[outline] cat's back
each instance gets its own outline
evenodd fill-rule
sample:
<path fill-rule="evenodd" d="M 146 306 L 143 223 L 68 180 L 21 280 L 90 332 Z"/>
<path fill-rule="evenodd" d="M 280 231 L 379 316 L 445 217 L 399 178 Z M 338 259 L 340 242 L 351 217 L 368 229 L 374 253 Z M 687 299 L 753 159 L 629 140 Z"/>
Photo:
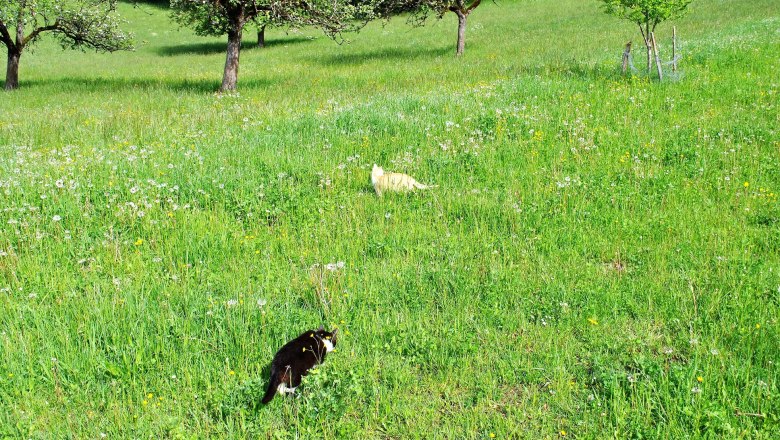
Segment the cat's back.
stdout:
<path fill-rule="evenodd" d="M 282 365 L 285 364 L 291 360 L 300 357 L 304 352 L 303 348 L 307 348 L 312 345 L 314 331 L 308 330 L 296 338 L 288 342 L 278 350 L 274 358 L 273 363 Z"/>
<path fill-rule="evenodd" d="M 402 173 L 388 173 L 382 176 L 383 182 L 385 187 L 396 190 L 407 189 L 414 183 L 414 179 L 410 176 Z"/>

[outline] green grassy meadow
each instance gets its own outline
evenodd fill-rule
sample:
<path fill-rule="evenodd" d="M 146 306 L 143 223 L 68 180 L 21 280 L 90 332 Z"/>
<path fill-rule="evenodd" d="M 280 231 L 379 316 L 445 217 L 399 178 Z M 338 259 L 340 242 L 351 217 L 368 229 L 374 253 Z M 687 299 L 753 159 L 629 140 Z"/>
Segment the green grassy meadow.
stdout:
<path fill-rule="evenodd" d="M 663 83 L 618 72 L 623 44 L 633 38 L 637 67 L 642 65 L 640 37 L 631 25 L 603 14 L 595 0 L 486 2 L 470 16 L 465 57 L 455 59 L 456 16 L 413 29 L 402 18 L 371 24 L 341 46 L 314 30 L 268 30 L 268 48 L 254 49 L 254 33 L 246 30 L 237 95 L 216 95 L 224 62 L 225 39 L 197 37 L 171 23 L 164 8 L 124 4 L 120 9 L 138 43 L 137 51 L 107 55 L 67 51 L 46 39 L 21 58 L 20 90 L 0 95 L 0 438 L 352 438 L 356 439 L 777 438 L 780 421 L 780 112 L 780 11 L 775 0 L 697 0 L 677 25 L 682 55 L 680 74 Z M 320 324 L 341 329 L 337 349 L 302 385 L 299 397 L 260 405 L 272 356 L 286 341 Z M 439 187 L 424 193 L 375 197 L 368 178 L 373 162 Z M 663 58 L 670 59 L 671 23 L 658 28 Z"/>

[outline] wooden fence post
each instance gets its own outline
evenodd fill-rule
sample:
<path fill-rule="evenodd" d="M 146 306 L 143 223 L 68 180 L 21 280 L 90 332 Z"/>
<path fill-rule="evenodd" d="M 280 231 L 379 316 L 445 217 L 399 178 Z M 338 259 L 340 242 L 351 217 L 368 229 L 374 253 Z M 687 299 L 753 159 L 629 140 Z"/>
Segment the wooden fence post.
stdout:
<path fill-rule="evenodd" d="M 677 58 L 676 60 L 677 53 L 677 49 L 676 26 L 674 26 L 673 29 L 673 36 L 672 57 L 672 71 L 675 72 L 677 71 Z"/>
<path fill-rule="evenodd" d="M 622 70 L 623 74 L 626 74 L 628 67 L 630 59 L 630 55 L 632 43 L 630 40 L 626 45 L 623 53 L 622 60 Z"/>
<path fill-rule="evenodd" d="M 653 49 L 656 61 L 656 64 L 659 77 L 659 81 L 662 81 L 663 79 L 662 67 L 660 59 L 659 53 L 654 35 L 651 31 L 650 35 Z"/>

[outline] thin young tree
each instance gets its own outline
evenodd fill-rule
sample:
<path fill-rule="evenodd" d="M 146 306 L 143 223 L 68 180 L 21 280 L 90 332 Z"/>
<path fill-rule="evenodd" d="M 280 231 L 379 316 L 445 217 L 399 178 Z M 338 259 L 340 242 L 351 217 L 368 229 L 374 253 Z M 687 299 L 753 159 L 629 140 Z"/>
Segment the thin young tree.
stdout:
<path fill-rule="evenodd" d="M 108 52 L 133 49 L 131 37 L 119 28 L 120 19 L 116 13 L 116 0 L 0 0 L 0 40 L 7 49 L 7 64 L 5 84 L 5 90 L 13 90 L 19 88 L 19 65 L 22 54 L 44 34 L 49 33 L 56 37 L 64 48 L 91 48 L 99 51 Z"/>
<path fill-rule="evenodd" d="M 253 20 L 254 23 L 257 29 L 257 47 L 261 48 L 265 47 L 265 35 L 267 27 L 275 25 L 284 25 L 284 23 L 272 23 L 272 18 L 269 13 L 264 11 L 258 14 Z"/>
<path fill-rule="evenodd" d="M 647 58 L 647 69 L 648 73 L 652 72 L 653 58 L 653 46 L 651 38 L 658 24 L 665 21 L 678 18 L 685 14 L 688 6 L 693 0 L 600 0 L 604 5 L 604 10 L 609 14 L 635 23 L 639 28 L 645 43 Z"/>
<path fill-rule="evenodd" d="M 417 25 L 423 25 L 430 16 L 434 16 L 439 19 L 443 18 L 447 12 L 452 12 L 457 16 L 458 20 L 456 55 L 459 56 L 463 55 L 465 50 L 465 37 L 468 16 L 482 3 L 482 0 L 471 0 L 470 2 L 462 0 L 382 0 L 378 5 L 377 9 L 382 16 L 387 17 L 400 13 L 406 12 L 410 12 L 410 22 Z"/>
<path fill-rule="evenodd" d="M 257 45 L 260 49 L 261 48 L 265 47 L 265 32 L 268 25 L 269 24 L 264 22 L 261 24 L 257 24 Z"/>
<path fill-rule="evenodd" d="M 369 5 L 369 1 L 326 0 L 171 0 L 172 18 L 181 25 L 192 27 L 199 36 L 228 36 L 226 59 L 220 91 L 227 92 L 235 90 L 237 85 L 242 34 L 245 26 L 252 21 L 257 24 L 268 23 L 295 26 L 313 26 L 321 29 L 328 35 L 337 39 L 342 32 L 359 29 L 372 15 L 373 7 Z"/>

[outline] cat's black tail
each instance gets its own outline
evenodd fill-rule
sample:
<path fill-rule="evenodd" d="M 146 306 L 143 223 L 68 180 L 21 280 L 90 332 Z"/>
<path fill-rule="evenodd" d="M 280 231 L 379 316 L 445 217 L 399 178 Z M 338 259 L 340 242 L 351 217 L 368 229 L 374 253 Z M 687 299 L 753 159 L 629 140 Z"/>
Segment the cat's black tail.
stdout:
<path fill-rule="evenodd" d="M 277 391 L 278 385 L 279 387 L 280 382 L 279 378 L 277 374 L 271 374 L 269 386 L 262 400 L 262 404 L 268 404 L 274 397 Z"/>

